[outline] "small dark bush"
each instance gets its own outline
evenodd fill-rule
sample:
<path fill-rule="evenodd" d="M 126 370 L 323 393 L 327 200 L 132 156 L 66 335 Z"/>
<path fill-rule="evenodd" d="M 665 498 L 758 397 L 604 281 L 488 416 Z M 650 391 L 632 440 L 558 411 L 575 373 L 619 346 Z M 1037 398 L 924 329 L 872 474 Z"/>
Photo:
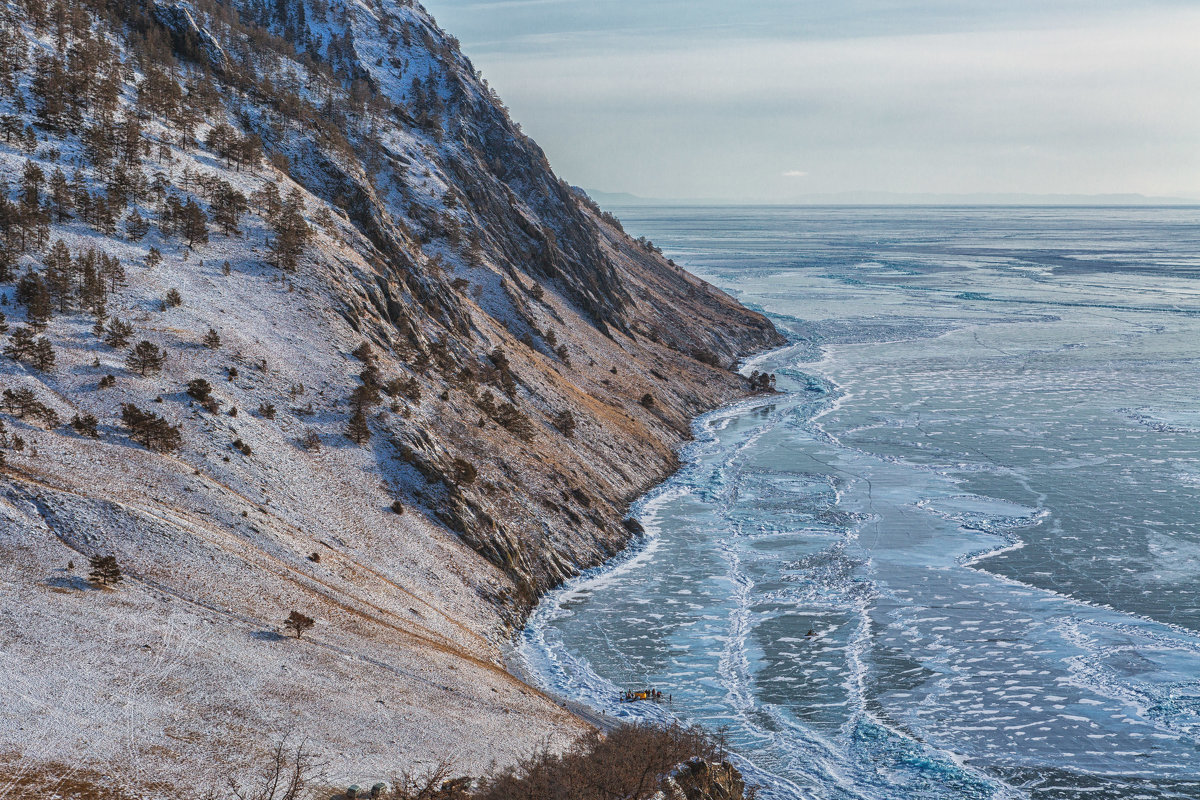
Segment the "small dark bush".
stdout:
<path fill-rule="evenodd" d="M 552 423 L 556 429 L 569 438 L 574 436 L 574 432 L 576 428 L 576 422 L 572 412 L 569 410 L 565 410 L 556 414 Z"/>
<path fill-rule="evenodd" d="M 452 464 L 452 475 L 455 483 L 461 485 L 468 485 L 474 483 L 478 475 L 476 467 L 472 464 L 464 459 L 460 458 L 455 458 Z"/>
<path fill-rule="evenodd" d="M 212 387 L 207 380 L 200 378 L 196 378 L 188 382 L 187 394 L 191 397 L 199 401 L 203 402 L 210 399 Z"/>
<path fill-rule="evenodd" d="M 404 506 L 400 500 L 395 500 L 390 507 L 391 511 L 399 515 L 403 514 L 405 510 Z"/>
<path fill-rule="evenodd" d="M 645 393 L 638 402 L 645 408 L 650 409 L 654 407 L 655 401 L 653 397 L 650 393 Z"/>
<path fill-rule="evenodd" d="M 70 423 L 72 428 L 79 434 L 93 438 L 99 438 L 98 425 L 98 420 L 93 414 L 85 414 L 81 416 L 77 414 L 73 418 Z"/>

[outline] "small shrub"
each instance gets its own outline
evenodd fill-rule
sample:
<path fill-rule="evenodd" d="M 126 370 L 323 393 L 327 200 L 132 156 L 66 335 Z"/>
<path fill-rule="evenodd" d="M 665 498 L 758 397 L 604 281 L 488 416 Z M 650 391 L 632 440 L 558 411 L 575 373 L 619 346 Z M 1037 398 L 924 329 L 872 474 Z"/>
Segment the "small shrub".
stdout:
<path fill-rule="evenodd" d="M 231 380 L 239 376 L 239 372 L 237 368 L 231 365 L 228 369 L 228 379 Z"/>
<path fill-rule="evenodd" d="M 386 383 L 383 388 L 384 392 L 391 397 L 403 396 L 414 402 L 418 402 L 421 398 L 421 389 L 419 383 L 413 376 L 407 379 L 396 378 Z"/>
<path fill-rule="evenodd" d="M 233 441 L 232 444 L 233 448 L 241 452 L 244 455 L 249 457 L 252 453 L 252 447 L 239 438 Z"/>
<path fill-rule="evenodd" d="M 264 402 L 260 404 L 257 410 L 259 416 L 269 420 L 274 420 L 277 412 L 276 408 L 272 403 Z"/>
<path fill-rule="evenodd" d="M 115 385 L 116 381 L 115 375 L 107 374 L 100 379 L 98 383 L 98 388 L 103 389 L 109 388 Z"/>
<path fill-rule="evenodd" d="M 395 500 L 390 507 L 391 511 L 392 511 L 398 515 L 402 515 L 405 511 L 405 507 L 400 500 Z"/>
<path fill-rule="evenodd" d="M 320 449 L 321 445 L 321 439 L 316 429 L 308 428 L 301 439 L 301 446 L 310 451 L 315 451 Z"/>
<path fill-rule="evenodd" d="M 98 425 L 98 420 L 93 414 L 85 414 L 81 416 L 77 414 L 71 419 L 70 426 L 81 435 L 95 438 L 99 438 Z"/>
<path fill-rule="evenodd" d="M 494 417 L 495 421 L 523 441 L 529 441 L 534 437 L 535 429 L 531 421 L 513 405 L 509 403 L 504 403 L 496 409 Z"/>
<path fill-rule="evenodd" d="M 189 381 L 187 388 L 187 394 L 191 397 L 203 403 L 211 398 L 212 385 L 206 380 L 202 378 L 197 378 Z"/>
<path fill-rule="evenodd" d="M 644 408 L 650 409 L 655 406 L 655 401 L 653 397 L 650 393 L 646 393 L 640 398 L 639 402 Z"/>
<path fill-rule="evenodd" d="M 182 443 L 182 435 L 178 426 L 172 426 L 162 417 L 140 409 L 131 404 L 124 404 L 122 408 L 122 420 L 130 432 L 130 438 L 155 451 L 164 452 L 178 449 Z"/>
<path fill-rule="evenodd" d="M 202 344 L 209 349 L 218 349 L 221 344 L 221 339 L 216 329 L 210 328 L 202 339 Z"/>
<path fill-rule="evenodd" d="M 183 301 L 181 294 L 176 288 L 171 288 L 167 293 L 165 297 L 165 305 L 168 307 L 178 307 L 182 305 Z"/>
<path fill-rule="evenodd" d="M 452 462 L 452 476 L 455 483 L 461 485 L 468 485 L 474 483 L 478 475 L 476 467 L 465 459 L 457 458 Z"/>
<path fill-rule="evenodd" d="M 554 427 L 558 430 L 565 436 L 569 438 L 573 437 L 576 426 L 576 422 L 572 412 L 569 410 L 565 410 L 555 415 L 553 422 Z"/>
<path fill-rule="evenodd" d="M 626 800 L 646 800 L 660 792 L 659 796 L 732 797 L 743 798 L 741 786 L 733 796 L 723 791 L 680 792 L 678 787 L 668 785 L 667 776 L 682 762 L 720 764 L 727 758 L 724 743 L 696 727 L 687 728 L 677 723 L 664 726 L 641 723 L 622 725 L 606 734 L 596 731 L 585 734 L 564 754 L 544 749 L 486 780 L 473 795 L 478 800 L 509 800 L 513 798 L 622 798 Z"/>

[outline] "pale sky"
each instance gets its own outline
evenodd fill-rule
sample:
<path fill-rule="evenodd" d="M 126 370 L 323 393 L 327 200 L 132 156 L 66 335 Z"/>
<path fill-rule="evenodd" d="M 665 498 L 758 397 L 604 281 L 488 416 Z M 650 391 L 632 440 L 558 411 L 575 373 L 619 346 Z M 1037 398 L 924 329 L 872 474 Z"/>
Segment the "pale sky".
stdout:
<path fill-rule="evenodd" d="M 1193 0 L 578 0 L 424 0 L 427 7 L 501 95 L 522 127 L 543 147 L 560 176 L 585 188 L 651 197 L 781 202 L 814 194 L 860 191 L 960 193 L 1132 193 L 1200 198 L 1200 2 Z"/>

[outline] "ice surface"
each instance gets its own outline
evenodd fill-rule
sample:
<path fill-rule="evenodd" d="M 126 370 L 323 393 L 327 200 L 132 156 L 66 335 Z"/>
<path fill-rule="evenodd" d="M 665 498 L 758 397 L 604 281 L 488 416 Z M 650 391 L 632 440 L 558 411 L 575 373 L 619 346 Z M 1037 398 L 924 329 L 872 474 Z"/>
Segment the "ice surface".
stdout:
<path fill-rule="evenodd" d="M 677 717 L 728 730 L 733 745 L 772 798 L 1200 798 L 1200 493 L 1199 230 L 1194 209 L 641 210 L 624 213 L 628 229 L 649 235 L 674 256 L 788 327 L 795 343 L 752 364 L 778 373 L 784 395 L 745 402 L 702 419 L 682 473 L 639 503 L 651 539 L 615 566 L 577 581 L 539 609 L 526 633 L 525 656 L 544 684 L 618 716 Z M 668 707 L 618 704 L 619 688 L 654 684 L 674 696 Z"/>

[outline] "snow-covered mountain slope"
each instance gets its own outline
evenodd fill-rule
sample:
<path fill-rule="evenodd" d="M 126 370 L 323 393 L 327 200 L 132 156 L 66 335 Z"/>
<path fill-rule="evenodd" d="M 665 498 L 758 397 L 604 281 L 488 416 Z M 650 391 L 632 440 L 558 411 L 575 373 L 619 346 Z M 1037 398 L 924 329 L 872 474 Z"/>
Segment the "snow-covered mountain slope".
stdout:
<path fill-rule="evenodd" d="M 398 2 L 216 3 L 3 0 L 0 18 L 0 286 L 7 329 L 0 373 L 3 471 L 0 486 L 0 785 L 66 773 L 147 784 L 222 778 L 287 733 L 308 738 L 336 778 L 363 781 L 445 756 L 470 773 L 526 753 L 546 737 L 564 744 L 583 724 L 501 669 L 501 645 L 539 593 L 622 549 L 637 526 L 621 524 L 626 503 L 671 471 L 690 417 L 746 391 L 746 381 L 728 368 L 738 356 L 780 340 L 770 323 L 622 234 L 618 224 L 560 181 L 448 38 L 419 6 Z M 115 556 L 124 580 L 100 589 L 87 580 L 89 558 Z M 292 610 L 315 620 L 300 639 L 283 628 Z"/>

